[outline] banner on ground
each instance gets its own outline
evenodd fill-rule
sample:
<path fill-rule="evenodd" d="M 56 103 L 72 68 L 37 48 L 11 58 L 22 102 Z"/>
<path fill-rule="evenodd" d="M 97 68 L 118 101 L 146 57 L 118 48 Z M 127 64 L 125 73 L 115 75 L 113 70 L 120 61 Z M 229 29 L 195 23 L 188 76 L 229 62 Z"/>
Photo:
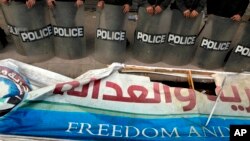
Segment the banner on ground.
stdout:
<path fill-rule="evenodd" d="M 131 140 L 188 140 L 192 141 L 197 140 L 229 140 L 229 126 L 233 124 L 250 124 L 250 108 L 249 104 L 250 100 L 249 76 L 241 74 L 222 75 L 218 74 L 214 75 L 215 82 L 217 86 L 216 90 L 217 96 L 208 95 L 189 89 L 184 88 L 172 87 L 156 82 L 151 82 L 148 77 L 125 74 L 121 74 L 117 71 L 123 66 L 119 64 L 114 64 L 105 69 L 92 70 L 75 79 L 75 80 L 46 87 L 29 92 L 21 103 L 9 113 L 0 118 L 0 133 L 8 135 L 18 135 L 42 137 L 48 137 L 62 139 L 73 139 L 82 140 L 86 139 Z M 216 102 L 217 104 L 211 118 L 206 126 L 209 116 Z"/>
<path fill-rule="evenodd" d="M 14 60 L 10 59 L 5 59 L 7 60 L 1 60 L 0 63 L 0 116 L 4 115 L 7 113 L 18 104 L 20 103 L 26 94 L 30 91 L 40 88 L 58 83 L 72 80 L 72 79 L 56 73 L 52 72 L 39 68 Z"/>

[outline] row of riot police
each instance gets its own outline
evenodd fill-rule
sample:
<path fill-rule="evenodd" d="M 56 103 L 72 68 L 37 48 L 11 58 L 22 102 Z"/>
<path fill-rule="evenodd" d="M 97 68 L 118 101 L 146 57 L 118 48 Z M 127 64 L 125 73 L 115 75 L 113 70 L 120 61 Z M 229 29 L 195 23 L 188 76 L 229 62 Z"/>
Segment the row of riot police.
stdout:
<path fill-rule="evenodd" d="M 227 62 L 231 62 L 226 64 L 229 71 L 244 71 L 250 69 L 245 65 L 248 60 L 249 55 L 241 55 L 247 54 L 248 43 L 244 37 L 248 37 L 248 23 L 243 23 L 239 30 L 240 21 L 247 7 L 249 0 L 185 0 L 147 0 L 136 0 L 139 6 L 138 11 L 138 19 L 136 29 L 134 33 L 134 41 L 131 46 L 134 57 L 142 62 L 151 63 L 162 61 L 174 65 L 182 65 L 189 64 L 192 60 L 197 65 L 203 68 L 212 69 L 222 67 Z M 84 11 L 84 0 L 49 0 L 45 1 L 41 0 L 2 0 L 2 8 L 16 47 L 18 53 L 31 57 L 36 61 L 47 59 L 55 55 L 59 57 L 69 59 L 76 59 L 86 56 L 86 33 L 84 27 L 85 18 Z M 97 3 L 97 15 L 95 45 L 95 51 L 94 55 L 96 59 L 104 63 L 119 62 L 123 62 L 126 58 L 126 47 L 127 39 L 124 25 L 126 18 L 126 13 L 128 13 L 132 4 L 132 0 L 99 0 Z M 206 6 L 208 17 L 205 26 L 202 25 L 203 17 L 203 10 Z M 236 67 L 235 64 L 240 59 L 244 67 Z M 237 40 L 233 37 L 238 30 L 238 36 Z M 235 56 L 229 54 L 235 54 Z"/>

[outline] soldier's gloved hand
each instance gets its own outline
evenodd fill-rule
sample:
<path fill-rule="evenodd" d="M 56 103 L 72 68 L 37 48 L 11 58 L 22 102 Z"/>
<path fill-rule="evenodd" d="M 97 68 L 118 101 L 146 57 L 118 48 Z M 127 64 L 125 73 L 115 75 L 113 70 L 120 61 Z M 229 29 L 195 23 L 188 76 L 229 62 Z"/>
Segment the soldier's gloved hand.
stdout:
<path fill-rule="evenodd" d="M 56 5 L 56 1 L 54 0 L 47 0 L 47 4 L 49 8 L 54 8 Z"/>
<path fill-rule="evenodd" d="M 98 2 L 97 5 L 98 8 L 103 9 L 104 7 L 105 2 L 102 0 Z"/>
<path fill-rule="evenodd" d="M 2 5 L 3 4 L 7 4 L 5 5 L 9 4 L 9 0 L 1 0 Z"/>
<path fill-rule="evenodd" d="M 26 2 L 26 6 L 29 8 L 31 8 L 35 5 L 36 1 L 37 0 L 27 0 Z"/>
<path fill-rule="evenodd" d="M 161 6 L 157 5 L 155 8 L 155 12 L 153 13 L 157 14 L 161 13 L 163 10 Z"/>
<path fill-rule="evenodd" d="M 190 15 L 191 18 L 193 18 L 197 17 L 199 13 L 195 10 L 193 10 Z"/>
<path fill-rule="evenodd" d="M 183 13 L 184 17 L 189 18 L 191 13 L 190 10 L 185 10 Z"/>
<path fill-rule="evenodd" d="M 129 4 L 125 4 L 124 6 L 123 4 L 123 13 L 125 13 L 125 14 L 129 12 L 130 8 L 130 5 Z"/>
<path fill-rule="evenodd" d="M 153 6 L 149 5 L 151 6 L 147 6 L 146 8 L 146 12 L 150 15 L 153 15 L 154 14 L 154 10 Z"/>
<path fill-rule="evenodd" d="M 235 21 L 240 21 L 241 20 L 241 16 L 238 14 L 236 14 L 230 18 Z"/>
<path fill-rule="evenodd" d="M 84 3 L 83 0 L 76 0 L 76 3 L 75 4 L 77 8 L 81 7 Z"/>

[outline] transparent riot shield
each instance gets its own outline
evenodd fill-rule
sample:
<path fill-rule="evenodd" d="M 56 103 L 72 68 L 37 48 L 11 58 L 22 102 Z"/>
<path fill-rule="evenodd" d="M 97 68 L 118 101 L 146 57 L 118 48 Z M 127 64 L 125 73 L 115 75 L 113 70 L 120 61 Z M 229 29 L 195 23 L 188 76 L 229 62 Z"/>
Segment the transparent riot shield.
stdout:
<path fill-rule="evenodd" d="M 64 2 L 56 1 L 56 5 L 55 6 L 51 11 L 51 22 L 53 26 L 54 36 L 54 43 L 56 56 L 67 59 L 76 59 L 84 57 L 86 54 L 86 41 L 84 29 L 84 6 L 82 6 L 78 8 L 75 6 L 75 1 L 69 2 Z"/>
<path fill-rule="evenodd" d="M 236 39 L 234 42 L 235 42 L 233 45 L 233 49 L 224 67 L 224 70 L 227 71 L 241 72 L 246 71 L 250 71 L 250 33 L 250 22 L 245 22 L 247 23 L 241 23 Z"/>
<path fill-rule="evenodd" d="M 174 10 L 171 12 L 173 12 L 170 31 L 167 37 L 167 40 L 165 49 L 163 57 L 163 61 L 168 64 L 177 65 L 184 65 L 190 63 L 192 58 L 194 55 L 196 49 L 195 46 L 197 35 L 199 33 L 202 21 L 203 13 L 201 13 L 195 18 L 185 18 L 182 13 L 178 10 Z"/>
<path fill-rule="evenodd" d="M 126 46 L 126 32 L 124 29 L 124 23 L 126 15 L 124 14 L 122 10 L 122 6 L 120 6 L 105 4 L 104 9 L 100 10 L 101 9 L 97 9 L 97 25 L 95 41 L 95 50 L 94 55 L 95 59 L 103 63 L 122 62 L 125 60 Z"/>
<path fill-rule="evenodd" d="M 155 15 L 152 16 L 147 13 L 145 7 L 140 7 L 139 9 L 138 16 L 138 20 L 134 38 L 134 44 L 132 49 L 133 55 L 136 59 L 142 62 L 149 63 L 155 63 L 161 61 L 164 50 L 165 44 L 167 37 L 167 33 L 169 32 L 171 23 L 172 13 L 170 10 L 164 10 L 162 13 Z"/>
<path fill-rule="evenodd" d="M 9 5 L 1 4 L 3 5 L 1 5 L 4 16 L 7 24 L 8 24 L 8 28 L 12 39 L 15 45 L 15 47 L 16 51 L 20 54 L 25 55 L 25 53 L 23 45 L 20 38 L 19 37 L 19 31 L 25 30 L 27 29 L 26 26 L 28 24 L 24 23 L 27 21 L 22 21 L 21 24 L 17 16 L 16 18 L 15 18 L 12 16 L 17 14 L 17 11 L 23 11 L 21 10 L 25 8 L 24 7 L 22 3 L 12 2 L 11 1 Z"/>
<path fill-rule="evenodd" d="M 213 15 L 209 15 L 208 18 L 207 22 L 197 41 L 197 49 L 193 62 L 196 66 L 197 65 L 202 68 L 209 69 L 213 69 L 222 67 L 224 64 L 224 60 L 227 54 L 230 50 L 230 45 L 233 38 L 238 28 L 239 24 L 238 22 L 235 22 L 229 18 L 226 18 Z"/>
<path fill-rule="evenodd" d="M 31 62 L 36 62 L 46 60 L 54 56 L 54 50 L 51 38 L 52 32 L 52 27 L 51 29 L 47 8 L 45 1 L 37 1 L 33 8 L 27 8 L 25 4 L 26 3 L 20 2 L 11 1 L 9 5 L 3 5 L 3 8 L 4 14 L 9 25 L 10 31 L 13 35 L 13 36 L 18 36 L 18 38 L 14 37 L 14 40 L 16 47 L 17 52 L 28 57 L 29 58 Z"/>

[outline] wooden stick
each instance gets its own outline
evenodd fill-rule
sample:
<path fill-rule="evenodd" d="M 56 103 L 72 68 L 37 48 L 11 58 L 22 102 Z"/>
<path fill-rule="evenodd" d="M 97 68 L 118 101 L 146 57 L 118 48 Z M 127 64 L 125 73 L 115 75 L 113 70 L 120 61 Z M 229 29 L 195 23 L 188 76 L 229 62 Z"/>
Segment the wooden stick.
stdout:
<path fill-rule="evenodd" d="M 188 70 L 187 76 L 189 87 L 194 90 L 195 89 L 194 86 L 192 75 L 192 74 L 191 70 Z"/>
<path fill-rule="evenodd" d="M 122 72 L 152 72 L 167 73 L 176 73 L 187 74 L 189 70 L 190 71 L 193 73 L 191 74 L 204 75 L 210 76 L 215 73 L 212 72 L 200 71 L 195 70 L 191 70 L 177 69 L 173 69 L 169 68 L 169 69 L 153 67 L 136 66 L 130 65 L 125 65 L 124 69 L 122 69 Z"/>

